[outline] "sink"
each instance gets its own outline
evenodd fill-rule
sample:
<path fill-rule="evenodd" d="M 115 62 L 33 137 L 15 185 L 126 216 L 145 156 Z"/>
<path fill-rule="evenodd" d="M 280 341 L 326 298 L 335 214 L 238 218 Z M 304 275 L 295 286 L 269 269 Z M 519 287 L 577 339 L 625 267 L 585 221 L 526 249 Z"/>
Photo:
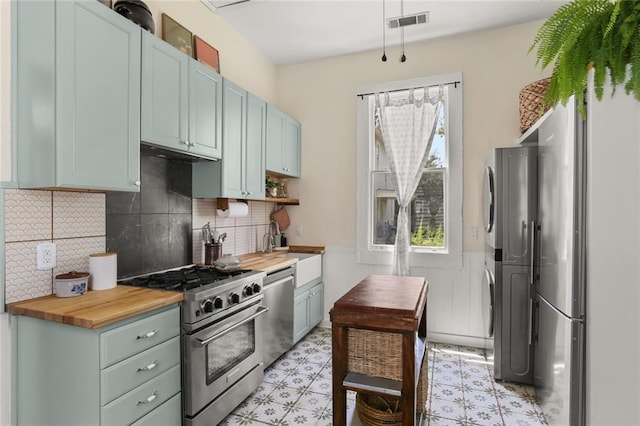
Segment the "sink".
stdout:
<path fill-rule="evenodd" d="M 296 253 L 289 252 L 289 253 L 284 254 L 280 257 L 296 258 L 298 260 L 296 264 L 296 275 L 295 286 L 300 287 L 316 279 L 321 279 L 322 273 L 322 254 Z"/>

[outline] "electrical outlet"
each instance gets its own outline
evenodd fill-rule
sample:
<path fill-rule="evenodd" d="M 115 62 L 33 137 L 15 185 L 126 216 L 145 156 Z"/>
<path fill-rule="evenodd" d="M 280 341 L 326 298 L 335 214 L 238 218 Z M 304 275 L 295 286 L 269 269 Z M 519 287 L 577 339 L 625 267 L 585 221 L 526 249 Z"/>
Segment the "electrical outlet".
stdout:
<path fill-rule="evenodd" d="M 471 230 L 471 239 L 476 240 L 478 239 L 478 228 L 476 227 L 472 227 Z"/>
<path fill-rule="evenodd" d="M 56 244 L 52 243 L 42 243 L 37 245 L 37 269 L 42 270 L 53 269 L 56 265 Z"/>

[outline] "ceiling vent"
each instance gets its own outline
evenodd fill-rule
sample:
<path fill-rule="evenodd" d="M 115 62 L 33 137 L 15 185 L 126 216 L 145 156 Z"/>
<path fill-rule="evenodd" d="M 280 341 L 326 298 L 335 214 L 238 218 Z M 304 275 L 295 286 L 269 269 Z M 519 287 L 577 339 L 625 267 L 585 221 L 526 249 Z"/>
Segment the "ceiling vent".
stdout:
<path fill-rule="evenodd" d="M 221 8 L 247 2 L 252 0 L 201 0 L 201 2 L 214 12 L 218 9 Z"/>
<path fill-rule="evenodd" d="M 391 18 L 387 20 L 387 24 L 389 29 L 394 29 L 419 24 L 424 24 L 429 22 L 429 11 L 425 12 L 422 12 L 411 15 L 408 15 L 400 17 Z"/>

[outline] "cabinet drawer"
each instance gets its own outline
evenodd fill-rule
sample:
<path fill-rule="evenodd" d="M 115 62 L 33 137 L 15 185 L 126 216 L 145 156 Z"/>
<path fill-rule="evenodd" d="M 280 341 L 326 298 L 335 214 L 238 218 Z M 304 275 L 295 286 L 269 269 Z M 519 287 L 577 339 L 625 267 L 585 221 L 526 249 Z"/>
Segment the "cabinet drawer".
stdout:
<path fill-rule="evenodd" d="M 180 366 L 176 365 L 159 376 L 142 385 L 105 406 L 101 410 L 101 425 L 128 425 L 150 412 L 161 405 L 170 398 L 180 392 Z"/>
<path fill-rule="evenodd" d="M 180 359 L 180 338 L 177 336 L 168 341 L 154 347 L 106 369 L 101 372 L 101 406 L 133 389 L 138 386 L 159 375 L 175 365 L 179 365 Z"/>
<path fill-rule="evenodd" d="M 130 426 L 176 426 L 180 425 L 182 421 L 181 414 L 181 394 L 179 393 L 148 414 L 143 417 Z"/>
<path fill-rule="evenodd" d="M 100 334 L 100 367 L 105 368 L 117 362 L 128 358 L 134 355 L 180 334 L 180 323 L 179 306 L 175 308 L 162 312 L 105 332 Z"/>

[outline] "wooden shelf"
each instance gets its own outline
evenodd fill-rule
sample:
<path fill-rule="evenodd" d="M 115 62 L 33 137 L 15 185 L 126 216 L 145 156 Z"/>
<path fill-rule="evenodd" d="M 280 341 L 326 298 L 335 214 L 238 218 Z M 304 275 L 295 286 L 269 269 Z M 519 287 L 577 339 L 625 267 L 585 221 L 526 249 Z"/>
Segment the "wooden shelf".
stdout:
<path fill-rule="evenodd" d="M 299 205 L 299 201 L 298 199 L 290 198 L 283 198 L 265 197 L 265 201 L 270 202 L 274 202 L 283 205 Z"/>
<path fill-rule="evenodd" d="M 299 200 L 291 198 L 279 198 L 267 197 L 263 200 L 266 202 L 272 202 L 283 205 L 299 205 Z M 228 209 L 229 198 L 216 198 L 216 205 L 217 209 L 224 210 Z M 236 201 L 247 203 L 248 200 L 239 199 Z M 256 201 L 262 201 L 260 200 L 253 200 Z"/>

